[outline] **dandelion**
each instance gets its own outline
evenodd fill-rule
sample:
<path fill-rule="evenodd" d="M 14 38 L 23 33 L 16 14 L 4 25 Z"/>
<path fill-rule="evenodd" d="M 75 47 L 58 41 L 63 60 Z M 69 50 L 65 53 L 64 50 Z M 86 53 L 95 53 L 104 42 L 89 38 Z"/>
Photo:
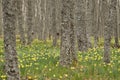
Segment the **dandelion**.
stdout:
<path fill-rule="evenodd" d="M 109 73 L 112 73 L 112 71 L 109 71 Z"/>
<path fill-rule="evenodd" d="M 69 68 L 72 70 L 73 70 L 76 68 L 74 67 Z"/>
<path fill-rule="evenodd" d="M 64 74 L 65 77 L 68 77 L 68 74 Z"/>
<path fill-rule="evenodd" d="M 88 61 L 88 56 L 87 57 L 86 55 L 85 60 Z"/>
<path fill-rule="evenodd" d="M 1 58 L 1 62 L 4 62 L 3 58 L 2 60 Z"/>
<path fill-rule="evenodd" d="M 31 76 L 27 76 L 28 80 L 31 80 L 33 78 Z"/>
<path fill-rule="evenodd" d="M 56 77 L 55 73 L 53 76 L 54 77 Z"/>
<path fill-rule="evenodd" d="M 6 75 L 2 75 L 1 78 L 6 78 Z"/>
<path fill-rule="evenodd" d="M 34 69 L 38 70 L 40 68 L 37 67 Z"/>
<path fill-rule="evenodd" d="M 49 68 L 49 71 L 51 71 L 51 68 Z"/>
<path fill-rule="evenodd" d="M 21 64 L 21 68 L 24 68 L 24 66 L 25 65 Z"/>
<path fill-rule="evenodd" d="M 80 71 L 83 71 L 82 67 L 81 69 L 80 67 Z"/>
<path fill-rule="evenodd" d="M 58 76 L 61 78 L 62 78 L 62 76 Z"/>
<path fill-rule="evenodd" d="M 37 61 L 36 60 L 35 56 L 34 58 L 32 58 L 33 61 Z"/>
<path fill-rule="evenodd" d="M 96 64 L 94 64 L 94 67 L 96 67 Z"/>
<path fill-rule="evenodd" d="M 47 68 L 46 64 L 44 67 L 45 68 Z"/>
<path fill-rule="evenodd" d="M 20 65 L 17 66 L 20 68 Z"/>

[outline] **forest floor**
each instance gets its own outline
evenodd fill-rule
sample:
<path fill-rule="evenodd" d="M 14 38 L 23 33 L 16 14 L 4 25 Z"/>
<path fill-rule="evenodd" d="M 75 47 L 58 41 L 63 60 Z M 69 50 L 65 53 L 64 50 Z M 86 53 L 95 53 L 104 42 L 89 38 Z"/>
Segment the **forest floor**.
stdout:
<path fill-rule="evenodd" d="M 78 64 L 75 66 L 68 68 L 63 67 L 59 65 L 59 58 L 60 50 L 59 46 L 55 47 L 52 47 L 52 45 L 51 41 L 48 41 L 45 43 L 41 41 L 35 40 L 30 46 L 26 46 L 20 45 L 19 41 L 17 41 L 17 51 L 19 59 L 19 67 L 21 72 L 21 76 L 22 80 L 60 80 L 120 80 L 120 49 L 111 49 L 111 61 L 110 63 L 106 65 L 103 61 L 103 47 L 101 47 L 90 49 L 86 52 L 78 52 Z M 1 39 L 0 41 L 0 80 L 6 80 L 6 76 L 2 69 L 3 69 L 4 62 L 3 57 L 3 43 Z"/>

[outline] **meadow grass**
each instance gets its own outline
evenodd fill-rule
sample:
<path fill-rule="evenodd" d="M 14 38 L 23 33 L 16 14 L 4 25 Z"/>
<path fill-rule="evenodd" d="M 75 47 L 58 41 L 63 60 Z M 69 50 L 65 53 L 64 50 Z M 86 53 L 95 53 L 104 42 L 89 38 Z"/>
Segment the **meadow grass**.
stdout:
<path fill-rule="evenodd" d="M 103 61 L 103 47 L 94 48 L 90 49 L 86 52 L 77 52 L 78 56 L 78 63 L 76 67 L 72 66 L 70 68 L 66 68 L 59 65 L 59 58 L 60 50 L 59 46 L 55 47 L 52 46 L 52 42 L 50 41 L 48 41 L 45 43 L 41 41 L 36 40 L 29 46 L 24 46 L 20 44 L 19 45 L 19 41 L 17 41 L 17 51 L 19 59 L 19 66 L 22 80 L 26 79 L 31 80 L 120 80 L 120 49 L 112 49 L 111 47 L 111 61 L 110 63 L 106 65 Z M 0 80 L 6 80 L 6 76 L 3 70 L 4 61 L 3 48 L 3 42 L 4 41 L 0 40 Z"/>

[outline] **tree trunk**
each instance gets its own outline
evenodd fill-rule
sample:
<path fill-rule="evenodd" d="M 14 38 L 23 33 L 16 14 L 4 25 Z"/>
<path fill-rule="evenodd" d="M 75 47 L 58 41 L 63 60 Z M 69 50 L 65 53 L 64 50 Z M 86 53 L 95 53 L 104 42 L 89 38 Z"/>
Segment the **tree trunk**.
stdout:
<path fill-rule="evenodd" d="M 2 34 L 2 0 L 0 0 L 0 37 Z"/>
<path fill-rule="evenodd" d="M 20 37 L 20 42 L 25 45 L 26 41 L 25 39 L 25 35 L 23 25 L 24 18 L 23 17 L 23 13 L 22 9 L 23 1 L 19 0 L 17 2 L 17 10 L 18 8 L 17 13 L 18 25 Z"/>
<path fill-rule="evenodd" d="M 112 21 L 110 11 L 110 0 L 106 1 L 108 0 L 103 0 L 102 3 L 103 4 L 102 8 L 103 14 L 102 18 L 104 18 L 104 57 L 103 58 L 105 63 L 109 63 L 110 61 L 110 48 L 111 34 L 112 28 L 111 24 L 112 26 L 111 21 Z"/>
<path fill-rule="evenodd" d="M 94 24 L 93 22 L 94 26 L 93 28 L 94 36 L 94 47 L 98 47 L 99 36 L 98 32 L 99 34 L 100 28 L 99 30 L 100 20 L 100 13 L 99 15 L 100 11 L 100 6 L 99 8 L 100 4 L 98 1 L 99 0 L 94 0 L 93 4 L 94 8 Z"/>
<path fill-rule="evenodd" d="M 33 15 L 34 17 L 33 10 L 33 0 L 27 0 L 27 12 L 26 13 L 27 17 L 26 15 L 27 21 L 27 44 L 31 44 L 31 42 L 33 41 L 33 37 L 32 39 L 34 33 L 33 32 Z"/>
<path fill-rule="evenodd" d="M 52 22 L 52 29 L 53 41 L 53 46 L 56 46 L 57 44 L 57 28 L 56 23 L 57 25 L 56 20 L 56 4 L 55 0 L 52 0 L 52 20 L 51 18 Z"/>
<path fill-rule="evenodd" d="M 86 24 L 85 22 L 86 26 L 86 30 L 87 40 L 87 47 L 90 48 L 92 47 L 91 40 L 91 32 L 93 24 L 93 0 L 86 0 L 86 19 L 85 17 L 86 21 Z"/>
<path fill-rule="evenodd" d="M 74 22 L 74 1 L 72 0 L 62 0 L 62 13 L 61 11 L 62 15 L 61 13 L 62 17 L 62 21 L 61 36 L 61 43 L 60 58 L 60 63 L 62 66 L 66 66 L 67 67 L 71 65 L 71 64 L 76 62 L 77 60 L 76 52 L 75 51 L 75 40 L 74 35 L 75 37 L 74 32 L 74 27 L 75 29 Z"/>
<path fill-rule="evenodd" d="M 40 7 L 41 11 L 40 9 L 41 14 L 41 18 L 40 21 L 41 19 L 40 23 L 41 25 L 39 31 L 40 29 L 39 33 L 40 31 L 39 36 L 39 40 L 43 40 L 44 35 L 44 31 L 45 25 L 44 26 L 45 16 L 45 0 L 41 0 L 40 6 L 41 8 Z"/>
<path fill-rule="evenodd" d="M 7 77 L 7 80 L 20 80 L 20 74 L 18 66 L 18 61 L 16 49 L 16 43 L 15 30 L 16 14 L 16 8 L 17 8 L 16 4 L 17 0 L 4 0 L 2 1 L 3 11 L 3 20 L 4 36 L 4 42 L 5 54 L 4 52 L 5 56 L 5 69 Z"/>
<path fill-rule="evenodd" d="M 85 22 L 86 24 L 85 16 L 86 10 L 85 12 L 86 8 L 86 4 L 85 6 L 86 2 L 85 0 L 76 0 L 76 5 L 77 9 L 76 13 L 77 19 L 76 25 L 77 23 L 76 27 L 77 25 L 77 35 L 78 49 L 80 51 L 86 51 L 88 49 L 87 46 L 87 37 L 86 30 L 86 26 Z"/>
<path fill-rule="evenodd" d="M 112 26 L 114 30 L 114 35 L 115 43 L 115 47 L 118 47 L 119 45 L 119 40 L 118 31 L 117 18 L 117 0 L 111 0 L 111 6 L 110 7 L 112 12 L 111 13 L 112 18 L 111 16 L 112 20 L 111 23 L 112 21 Z"/>

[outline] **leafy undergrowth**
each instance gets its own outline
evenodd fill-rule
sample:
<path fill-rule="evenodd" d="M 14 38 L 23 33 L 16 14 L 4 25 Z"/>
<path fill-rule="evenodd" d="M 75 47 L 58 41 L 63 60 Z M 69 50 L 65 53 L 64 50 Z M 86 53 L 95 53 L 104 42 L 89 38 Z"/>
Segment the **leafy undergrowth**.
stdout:
<path fill-rule="evenodd" d="M 19 44 L 17 46 L 17 51 L 19 58 L 19 65 L 21 73 L 21 76 L 22 80 L 119 80 L 120 78 L 120 49 L 112 49 L 111 52 L 111 63 L 107 64 L 103 63 L 103 49 L 102 47 L 90 49 L 86 52 L 82 53 L 83 52 L 78 52 L 78 63 L 76 67 L 74 67 L 66 68 L 59 65 L 59 54 L 60 50 L 59 47 L 52 47 L 52 45 L 50 41 L 49 41 L 46 43 L 39 41 L 35 40 L 30 46 L 23 46 Z M 2 69 L 3 69 L 4 62 L 3 57 L 3 43 L 4 42 L 0 41 L 0 80 L 6 80 L 6 78 L 5 74 Z"/>

